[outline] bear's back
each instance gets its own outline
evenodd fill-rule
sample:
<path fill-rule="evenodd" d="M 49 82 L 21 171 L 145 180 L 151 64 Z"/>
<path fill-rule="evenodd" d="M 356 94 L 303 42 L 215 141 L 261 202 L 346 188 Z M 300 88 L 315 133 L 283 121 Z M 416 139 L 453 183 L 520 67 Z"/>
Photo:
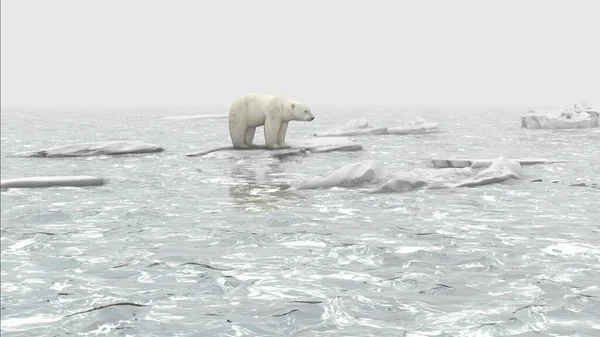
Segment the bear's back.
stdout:
<path fill-rule="evenodd" d="M 269 111 L 273 111 L 271 105 L 276 104 L 277 97 L 275 95 L 271 95 L 259 93 L 248 93 L 240 96 L 233 102 L 230 111 L 230 123 L 234 122 L 237 123 L 243 123 L 248 127 L 255 127 L 265 125 L 266 115 Z"/>

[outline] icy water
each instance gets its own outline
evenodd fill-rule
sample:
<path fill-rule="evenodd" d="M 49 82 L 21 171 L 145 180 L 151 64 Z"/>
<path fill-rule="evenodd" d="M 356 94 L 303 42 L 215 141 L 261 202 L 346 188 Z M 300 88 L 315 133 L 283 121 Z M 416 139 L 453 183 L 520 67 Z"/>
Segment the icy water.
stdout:
<path fill-rule="evenodd" d="M 375 126 L 388 126 L 417 117 L 440 123 L 443 133 L 415 136 L 355 136 L 364 147 L 363 151 L 314 154 L 287 160 L 233 160 L 184 157 L 187 152 L 229 144 L 227 119 L 162 119 L 181 114 L 226 113 L 227 108 L 183 109 L 6 110 L 2 112 L 2 179 L 40 175 L 93 175 L 108 178 L 110 183 L 100 187 L 2 190 L 1 196 L 1 332 L 3 336 L 522 336 L 600 336 L 600 189 L 574 185 L 600 183 L 600 129 L 574 130 L 521 130 L 519 115 L 530 107 L 375 107 L 331 108 L 314 106 L 315 122 L 289 124 L 288 139 L 304 138 L 362 116 Z M 296 191 L 285 190 L 292 182 L 330 173 L 347 164 L 374 159 L 397 171 L 431 167 L 431 158 L 492 157 L 565 159 L 565 163 L 524 166 L 525 178 L 482 187 L 371 195 L 358 188 Z M 166 147 L 166 152 L 131 156 L 52 159 L 7 158 L 5 154 L 73 143 L 121 139 L 155 143 Z"/>

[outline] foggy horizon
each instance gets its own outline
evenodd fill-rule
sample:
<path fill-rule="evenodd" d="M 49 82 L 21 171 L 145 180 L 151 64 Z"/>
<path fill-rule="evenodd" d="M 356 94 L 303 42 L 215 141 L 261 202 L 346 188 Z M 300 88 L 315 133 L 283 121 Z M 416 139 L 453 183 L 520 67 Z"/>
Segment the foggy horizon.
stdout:
<path fill-rule="evenodd" d="M 63 111 L 67 110 L 89 111 L 97 109 L 104 109 L 108 110 L 115 109 L 119 109 L 126 110 L 131 109 L 148 110 L 171 109 L 224 109 L 228 110 L 231 104 L 229 101 L 221 104 L 217 103 L 211 104 L 183 105 L 137 105 L 133 104 L 127 105 L 103 105 L 99 104 L 93 105 L 1 105 L 2 111 L 21 110 L 46 110 L 50 111 L 59 110 Z M 542 109 L 547 108 L 572 108 L 575 103 L 586 102 L 584 99 L 579 102 L 574 102 L 571 104 L 511 104 L 507 103 L 503 104 L 444 104 L 440 103 L 436 104 L 383 104 L 379 103 L 363 104 L 357 104 L 315 103 L 311 102 L 309 106 L 319 108 L 339 108 L 343 109 L 354 108 L 438 108 L 442 109 L 447 108 L 474 108 L 478 107 L 487 108 L 538 108 Z"/>
<path fill-rule="evenodd" d="M 600 67 L 592 50 L 596 45 L 594 1 L 504 1 L 500 2 L 456 1 L 376 1 L 280 2 L 262 0 L 250 2 L 228 1 L 207 3 L 188 1 L 83 2 L 62 0 L 51 1 L 2 1 L 1 98 L 2 109 L 18 108 L 171 107 L 228 107 L 237 96 L 249 92 L 280 94 L 313 106 L 553 106 L 569 107 L 580 101 L 600 105 Z"/>

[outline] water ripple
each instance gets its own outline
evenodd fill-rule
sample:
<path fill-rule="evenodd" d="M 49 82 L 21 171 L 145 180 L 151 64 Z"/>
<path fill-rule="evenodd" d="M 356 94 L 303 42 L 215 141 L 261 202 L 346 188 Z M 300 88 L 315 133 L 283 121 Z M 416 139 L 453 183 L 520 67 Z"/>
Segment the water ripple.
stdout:
<path fill-rule="evenodd" d="M 164 153 L 138 156 L 30 160 L 2 158 L 2 177 L 44 174 L 88 174 L 109 177 L 109 184 L 100 187 L 2 191 L 1 256 L 1 333 L 12 336 L 114 335 L 173 336 L 477 336 L 551 335 L 592 336 L 600 334 L 600 223 L 598 190 L 587 186 L 600 182 L 600 163 L 597 148 L 598 130 L 520 130 L 519 111 L 494 108 L 487 110 L 450 109 L 438 110 L 390 109 L 366 115 L 385 125 L 420 113 L 448 129 L 440 134 L 397 137 L 360 137 L 364 152 L 317 154 L 289 162 L 190 158 L 183 155 L 200 147 L 221 146 L 220 140 L 228 138 L 225 120 L 197 120 L 171 124 L 148 123 L 148 118 L 164 118 L 164 112 L 87 114 L 46 116 L 41 114 L 5 115 L 3 111 L 2 154 L 74 142 L 117 139 L 127 136 L 165 146 Z M 393 169 L 429 168 L 431 158 L 453 154 L 477 157 L 544 157 L 567 162 L 524 167 L 524 180 L 461 190 L 418 190 L 400 194 L 370 195 L 359 189 L 336 188 L 322 191 L 288 191 L 290 183 L 330 172 L 351 161 L 378 160 Z M 366 114 L 360 110 L 324 113 L 314 125 L 290 127 L 289 138 L 302 138 L 314 131 Z M 21 125 L 39 125 L 35 137 L 26 135 Z M 65 120 L 74 127 L 65 130 Z M 488 123 L 484 131 L 477 125 Z"/>

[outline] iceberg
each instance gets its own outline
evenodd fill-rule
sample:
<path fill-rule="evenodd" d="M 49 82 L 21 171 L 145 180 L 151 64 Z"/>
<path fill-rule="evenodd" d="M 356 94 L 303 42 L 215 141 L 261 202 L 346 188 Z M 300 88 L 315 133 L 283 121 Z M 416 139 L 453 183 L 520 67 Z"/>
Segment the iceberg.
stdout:
<path fill-rule="evenodd" d="M 340 128 L 334 128 L 324 131 L 315 133 L 314 136 L 319 137 L 357 136 L 362 135 L 401 135 L 424 134 L 428 133 L 439 132 L 438 123 L 427 122 L 420 118 L 389 127 L 371 127 L 365 118 L 351 120 L 344 126 Z"/>
<path fill-rule="evenodd" d="M 246 149 L 235 149 L 231 146 L 220 147 L 211 149 L 194 152 L 185 155 L 189 157 L 197 157 L 226 159 L 235 159 L 253 157 L 274 157 L 279 158 L 296 155 L 304 155 L 308 153 L 323 153 L 337 151 L 357 151 L 362 150 L 362 145 L 350 139 L 323 140 L 309 139 L 303 140 L 288 140 L 287 143 L 289 147 L 284 149 L 268 149 L 263 145 L 254 148 Z"/>
<path fill-rule="evenodd" d="M 14 153 L 8 157 L 27 157 L 46 158 L 69 157 L 80 157 L 106 155 L 113 155 L 136 154 L 161 152 L 165 150 L 157 145 L 139 142 L 121 141 L 107 141 L 109 142 L 81 143 L 54 147 L 37 151 Z"/>
<path fill-rule="evenodd" d="M 521 127 L 532 129 L 578 129 L 599 127 L 600 123 L 600 108 L 594 108 L 589 106 L 585 103 L 574 104 L 573 109 L 567 109 L 545 110 L 541 111 L 533 109 L 529 111 L 521 117 Z"/>
<path fill-rule="evenodd" d="M 370 187 L 369 193 L 379 193 L 402 192 L 424 187 L 429 188 L 452 188 L 480 186 L 502 182 L 511 179 L 519 179 L 523 176 L 521 166 L 518 162 L 499 157 L 491 163 L 488 167 L 476 173 L 471 167 L 451 168 L 442 170 L 417 168 L 406 172 L 394 172 L 387 169 L 380 164 L 372 161 L 347 165 L 324 177 L 314 178 L 292 184 L 290 190 L 316 189 L 325 189 L 335 187 Z"/>
<path fill-rule="evenodd" d="M 82 176 L 47 176 L 31 177 L 8 179 L 2 179 L 0 183 L 0 188 L 39 188 L 59 186 L 71 186 L 75 187 L 92 186 L 98 186 L 103 185 L 104 179 L 99 177 L 80 175 Z"/>

